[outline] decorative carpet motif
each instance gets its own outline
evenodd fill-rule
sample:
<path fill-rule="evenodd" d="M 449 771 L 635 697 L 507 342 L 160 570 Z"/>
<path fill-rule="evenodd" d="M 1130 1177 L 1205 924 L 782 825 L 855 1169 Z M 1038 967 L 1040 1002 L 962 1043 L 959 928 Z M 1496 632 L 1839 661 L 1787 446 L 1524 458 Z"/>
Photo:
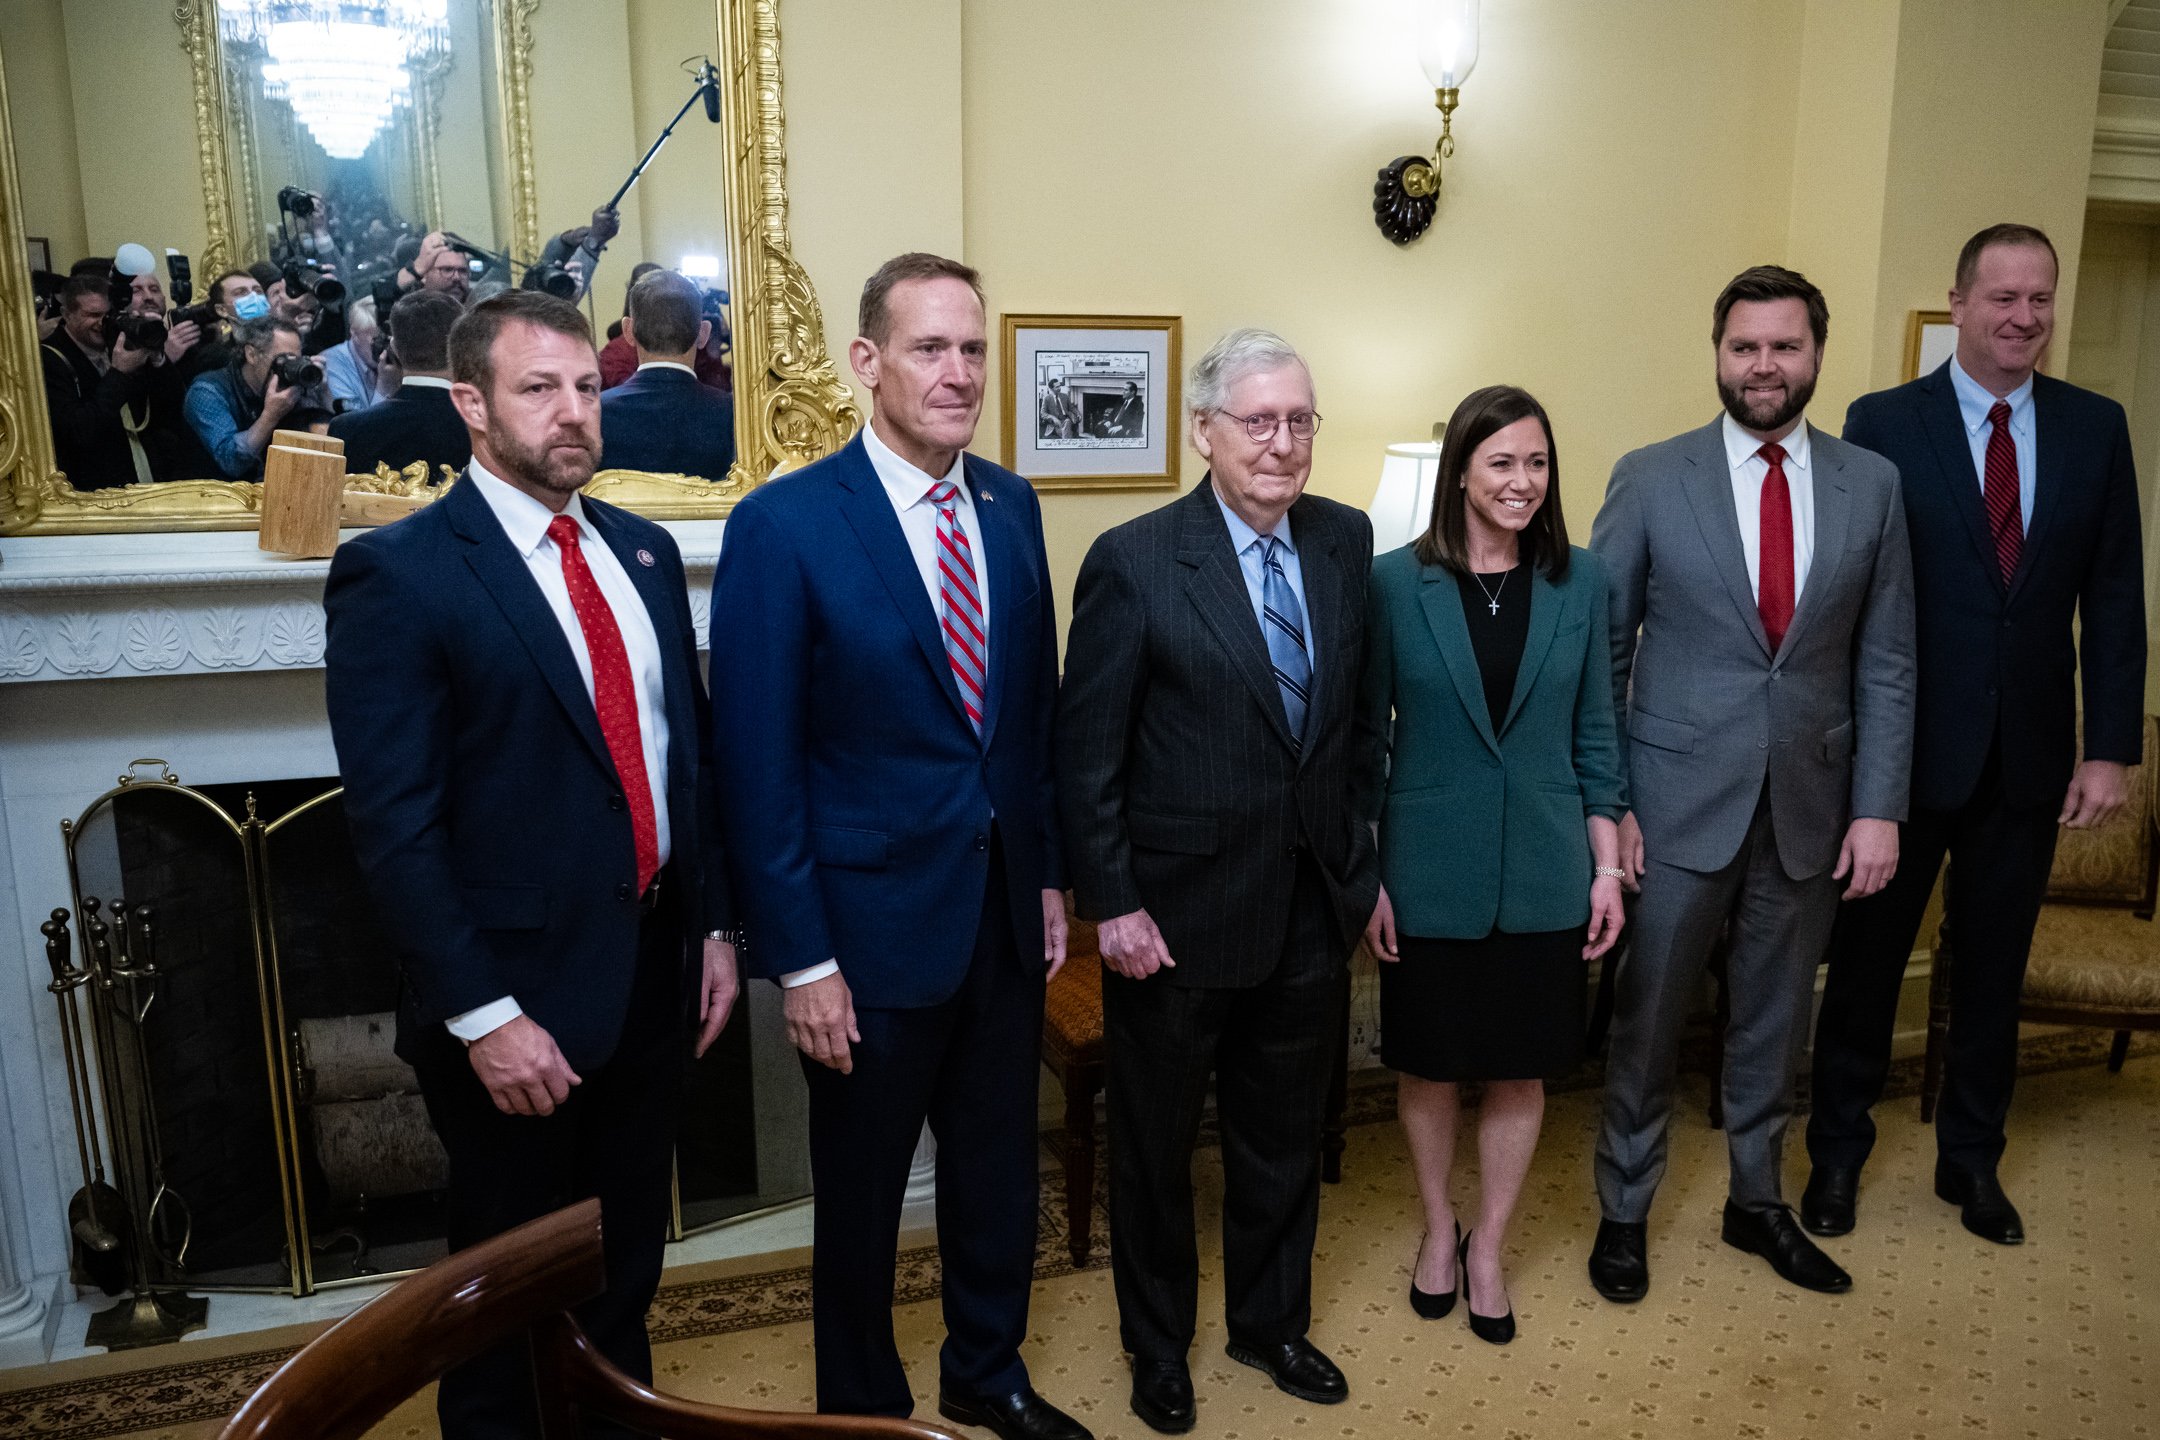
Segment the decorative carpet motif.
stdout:
<path fill-rule="evenodd" d="M 1202 1254 L 1201 1329 L 1192 1354 L 1201 1435 L 1247 1440 L 1290 1435 L 1541 1437 L 1856 1437 L 2019 1436 L 2040 1440 L 2160 1438 L 2160 1253 L 2153 1244 L 2154 1183 L 2160 1171 L 2159 1040 L 2142 1036 L 2123 1075 L 2097 1068 L 2107 1037 L 2073 1030 L 2029 1039 L 2005 1182 L 2024 1207 L 2032 1242 L 2000 1250 L 1965 1234 L 1929 1188 L 1934 1146 L 1916 1117 L 1917 1061 L 1900 1065 L 1861 1199 L 1861 1230 L 1825 1246 L 1856 1278 L 1852 1294 L 1828 1298 L 1799 1291 L 1716 1239 L 1725 1172 L 1722 1141 L 1702 1123 L 1707 1081 L 1684 1076 L 1668 1176 L 1651 1226 L 1652 1293 L 1639 1306 L 1611 1307 L 1590 1291 L 1582 1267 L 1597 1220 L 1587 1172 L 1598 1117 L 1595 1069 L 1556 1089 L 1511 1239 L 1508 1276 L 1522 1334 L 1507 1348 L 1479 1343 L 1459 1318 L 1421 1323 L 1401 1296 L 1422 1223 L 1400 1136 L 1385 1075 L 1361 1075 L 1351 1089 L 1345 1183 L 1325 1191 L 1314 1274 L 1314 1338 L 1350 1375 L 1351 1401 L 1329 1409 L 1295 1402 L 1222 1354 L 1219 1168 L 1209 1156 L 1196 1166 Z M 690 1399 L 802 1411 L 813 1406 L 808 1267 L 668 1286 L 651 1315 L 659 1386 Z M 203 1440 L 291 1351 L 266 1350 L 0 1394 L 0 1440 Z M 1029 1364 L 1037 1387 L 1108 1440 L 1151 1435 L 1129 1412 L 1099 1187 L 1090 1267 L 1075 1273 L 1064 1245 L 1060 1172 L 1045 1171 Z M 901 1256 L 894 1323 L 923 1414 L 933 1413 L 940 1339 L 937 1252 L 926 1246 Z M 419 1440 L 435 1437 L 431 1395 L 404 1405 L 374 1435 Z M 1474 1146 L 1463 1144 L 1454 1188 L 1461 1222 L 1476 1223 Z M 1788 1151 L 1787 1190 L 1796 1194 L 1807 1166 L 1796 1126 Z"/>

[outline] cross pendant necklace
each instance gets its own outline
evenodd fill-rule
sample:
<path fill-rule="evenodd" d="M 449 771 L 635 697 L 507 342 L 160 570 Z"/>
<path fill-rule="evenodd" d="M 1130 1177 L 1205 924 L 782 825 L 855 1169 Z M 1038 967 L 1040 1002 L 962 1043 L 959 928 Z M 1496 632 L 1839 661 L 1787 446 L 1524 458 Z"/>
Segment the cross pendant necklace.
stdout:
<path fill-rule="evenodd" d="M 1505 589 L 1506 584 L 1512 573 L 1512 566 L 1508 571 L 1504 572 L 1497 587 L 1488 587 L 1482 575 L 1473 570 L 1472 576 L 1486 596 L 1490 615 L 1496 618 L 1499 608 L 1499 596 Z"/>

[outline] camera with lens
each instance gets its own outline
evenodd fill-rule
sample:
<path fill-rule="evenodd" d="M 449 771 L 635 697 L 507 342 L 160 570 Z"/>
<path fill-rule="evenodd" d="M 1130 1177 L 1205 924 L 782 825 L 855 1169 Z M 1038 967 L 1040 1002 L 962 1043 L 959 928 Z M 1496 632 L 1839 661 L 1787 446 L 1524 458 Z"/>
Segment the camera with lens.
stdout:
<path fill-rule="evenodd" d="M 48 270 L 38 269 L 32 271 L 34 307 L 38 319 L 48 319 L 60 316 L 63 308 L 62 293 L 68 277 Z"/>
<path fill-rule="evenodd" d="M 321 382 L 324 375 L 321 365 L 312 358 L 296 354 L 282 354 L 271 359 L 270 374 L 286 389 L 304 388 Z"/>
<path fill-rule="evenodd" d="M 191 269 L 188 257 L 176 251 L 167 249 L 166 260 L 169 278 L 168 291 L 173 306 L 167 321 L 174 328 L 191 322 L 207 333 L 217 325 L 218 321 L 214 306 L 208 302 L 190 304 L 193 292 Z"/>
<path fill-rule="evenodd" d="M 287 260 L 282 270 L 281 281 L 286 294 L 291 297 L 310 292 L 322 305 L 329 306 L 342 302 L 346 295 L 346 287 L 336 277 L 322 273 L 322 266 L 316 261 Z"/>
<path fill-rule="evenodd" d="M 288 185 L 280 189 L 277 198 L 280 209 L 302 219 L 310 218 L 318 212 L 322 203 L 321 196 L 298 187 Z"/>
<path fill-rule="evenodd" d="M 166 322 L 161 317 L 115 308 L 108 312 L 101 326 L 105 344 L 110 347 L 123 336 L 129 347 L 137 350 L 154 351 L 163 349 L 168 333 Z"/>
<path fill-rule="evenodd" d="M 523 289 L 538 290 L 563 299 L 575 300 L 581 291 L 577 275 L 563 264 L 547 263 L 533 266 L 525 276 Z"/>

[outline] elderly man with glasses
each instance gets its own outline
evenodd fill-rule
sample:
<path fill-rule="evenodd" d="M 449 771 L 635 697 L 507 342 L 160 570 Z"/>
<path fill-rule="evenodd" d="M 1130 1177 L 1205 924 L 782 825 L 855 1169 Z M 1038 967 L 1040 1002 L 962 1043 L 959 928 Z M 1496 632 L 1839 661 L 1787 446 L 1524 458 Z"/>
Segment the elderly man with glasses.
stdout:
<path fill-rule="evenodd" d="M 1165 1434 L 1190 1429 L 1196 1417 L 1187 1354 L 1195 1336 L 1198 1272 L 1189 1166 L 1211 1071 L 1215 1076 L 1225 1178 L 1224 1267 L 1228 1352 L 1298 1398 L 1325 1404 L 1347 1398 L 1345 1377 L 1307 1338 L 1323 1105 L 1347 999 L 1347 955 L 1376 906 L 1375 846 L 1352 806 L 1353 718 L 1373 532 L 1363 513 L 1305 493 L 1319 419 L 1306 363 L 1281 337 L 1248 328 L 1224 336 L 1193 369 L 1189 436 L 1211 471 L 1190 494 L 1099 537 L 1078 577 L 1058 726 L 1058 787 L 1077 912 L 1099 922 L 1108 1067 L 1113 1262 L 1123 1341 L 1133 1360 L 1133 1411 Z"/>

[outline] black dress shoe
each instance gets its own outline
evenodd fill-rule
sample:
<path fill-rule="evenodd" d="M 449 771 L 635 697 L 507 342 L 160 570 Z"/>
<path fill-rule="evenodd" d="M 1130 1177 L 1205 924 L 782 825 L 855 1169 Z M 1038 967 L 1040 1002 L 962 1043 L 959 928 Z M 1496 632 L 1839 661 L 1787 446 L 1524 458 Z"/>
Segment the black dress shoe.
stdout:
<path fill-rule="evenodd" d="M 1823 1293 L 1843 1293 L 1851 1288 L 1851 1278 L 1804 1234 L 1789 1210 L 1782 1206 L 1770 1211 L 1746 1211 L 1728 1200 L 1723 1213 L 1722 1238 L 1725 1243 L 1745 1252 L 1762 1256 L 1782 1278 L 1800 1287 Z"/>
<path fill-rule="evenodd" d="M 1195 1422 L 1195 1402 L 1189 1369 L 1183 1360 L 1152 1361 L 1135 1358 L 1132 1362 L 1131 1408 L 1140 1419 L 1157 1432 L 1168 1434 L 1183 1433 L 1192 1429 Z"/>
<path fill-rule="evenodd" d="M 1511 1304 L 1504 1315 L 1496 1317 L 1479 1314 L 1469 1302 L 1469 1290 L 1467 1278 L 1467 1254 L 1470 1237 L 1466 1232 L 1460 1239 L 1458 1251 L 1458 1282 L 1465 1298 L 1465 1308 L 1470 1328 L 1478 1338 L 1492 1344 L 1508 1344 L 1515 1336 L 1516 1327 Z"/>
<path fill-rule="evenodd" d="M 1446 1317 L 1453 1310 L 1458 1291 L 1463 1285 L 1459 1264 L 1456 1285 L 1445 1292 L 1425 1292 L 1416 1285 L 1416 1270 L 1424 1252 L 1422 1242 L 1419 1254 L 1413 1263 L 1413 1273 L 1410 1286 L 1410 1301 L 1413 1311 L 1423 1319 L 1438 1319 Z M 1455 1228 L 1458 1239 L 1461 1234 L 1459 1224 Z M 1425 1240 L 1431 1239 L 1429 1231 Z"/>
<path fill-rule="evenodd" d="M 1818 1165 L 1813 1170 L 1803 1194 L 1800 1210 L 1801 1224 L 1812 1234 L 1827 1237 L 1841 1236 L 1852 1232 L 1856 1222 L 1856 1199 L 1859 1170 L 1854 1167 Z"/>
<path fill-rule="evenodd" d="M 1588 1262 L 1590 1281 L 1601 1296 L 1614 1303 L 1635 1303 L 1646 1295 L 1649 1279 L 1646 1255 L 1646 1225 L 1641 1222 L 1624 1222 L 1602 1218 Z"/>
<path fill-rule="evenodd" d="M 1330 1359 L 1303 1337 L 1287 1341 L 1268 1345 L 1252 1345 L 1233 1340 L 1227 1344 L 1227 1353 L 1231 1359 L 1267 1372 L 1277 1388 L 1297 1398 L 1320 1404 L 1335 1404 L 1347 1399 L 1347 1380 Z"/>
<path fill-rule="evenodd" d="M 2018 1245 L 2024 1242 L 2024 1232 L 2019 1212 L 2003 1191 L 1997 1178 L 1993 1173 L 1982 1174 L 1939 1160 L 1935 1175 L 1935 1192 L 1942 1200 L 1960 1206 L 1962 1226 L 1972 1233 L 1999 1245 Z"/>
<path fill-rule="evenodd" d="M 1004 1396 L 969 1396 L 941 1388 L 938 1407 L 941 1415 L 958 1423 L 990 1429 L 1003 1440 L 1094 1440 L 1088 1429 L 1041 1398 L 1030 1386 Z"/>

